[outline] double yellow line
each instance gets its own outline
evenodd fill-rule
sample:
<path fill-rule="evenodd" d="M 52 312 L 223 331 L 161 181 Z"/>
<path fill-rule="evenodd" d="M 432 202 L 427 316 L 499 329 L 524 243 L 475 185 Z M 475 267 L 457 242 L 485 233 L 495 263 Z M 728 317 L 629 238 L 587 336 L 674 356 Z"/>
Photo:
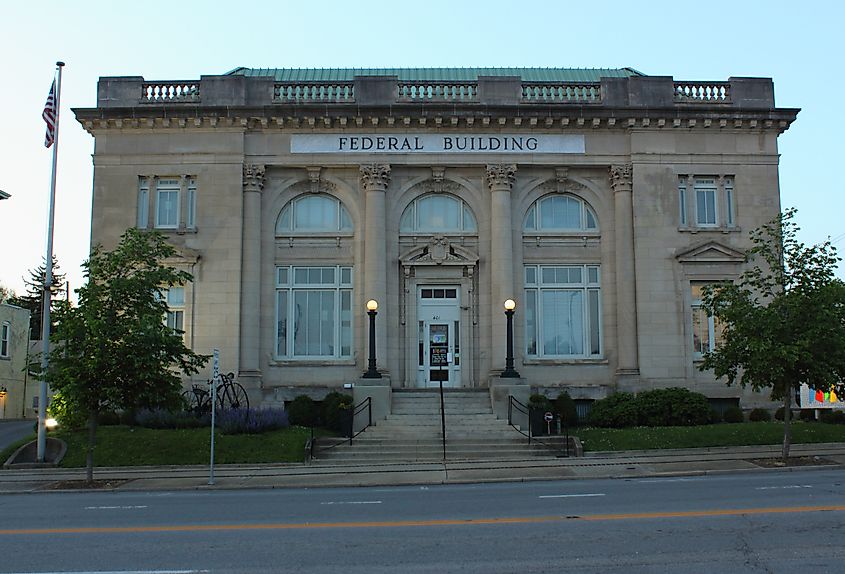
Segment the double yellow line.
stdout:
<path fill-rule="evenodd" d="M 644 520 L 651 519 L 709 517 L 845 511 L 845 505 L 826 505 L 818 506 L 779 507 L 690 511 L 587 515 L 496 518 L 425 520 L 304 523 L 236 524 L 106 527 L 50 528 L 28 529 L 0 529 L 0 535 L 6 536 L 17 535 L 88 534 L 121 533 L 192 532 L 255 530 L 284 530 L 382 528 L 492 525 L 517 524 L 529 524 L 572 521 Z"/>

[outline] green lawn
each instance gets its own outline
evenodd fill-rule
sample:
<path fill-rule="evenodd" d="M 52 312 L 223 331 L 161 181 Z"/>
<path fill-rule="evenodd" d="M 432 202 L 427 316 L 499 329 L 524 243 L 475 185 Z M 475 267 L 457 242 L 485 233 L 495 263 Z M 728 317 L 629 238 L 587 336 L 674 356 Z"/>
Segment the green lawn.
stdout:
<path fill-rule="evenodd" d="M 94 460 L 96 466 L 177 465 L 208 464 L 210 449 L 210 428 L 162 430 L 123 426 L 103 426 L 98 428 Z M 301 427 L 291 427 L 286 429 L 253 435 L 223 435 L 219 433 L 215 435 L 215 462 L 220 464 L 231 463 L 258 463 L 303 462 L 305 444 L 310 435 L 309 429 Z M 68 445 L 68 450 L 61 467 L 85 467 L 85 452 L 87 445 L 87 430 L 57 432 L 53 435 L 66 441 Z"/>
<path fill-rule="evenodd" d="M 783 436 L 783 426 L 781 422 L 730 423 L 685 427 L 638 427 L 619 429 L 593 428 L 580 428 L 571 432 L 582 440 L 585 452 L 706 447 L 782 444 Z M 845 442 L 845 425 L 795 422 L 792 426 L 792 444 L 808 443 Z"/>

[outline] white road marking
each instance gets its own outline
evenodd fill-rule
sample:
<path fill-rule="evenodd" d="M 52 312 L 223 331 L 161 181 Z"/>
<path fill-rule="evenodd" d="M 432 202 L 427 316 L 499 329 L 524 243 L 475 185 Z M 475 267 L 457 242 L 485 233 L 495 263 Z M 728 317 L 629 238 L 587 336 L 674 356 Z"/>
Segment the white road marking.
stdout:
<path fill-rule="evenodd" d="M 198 574 L 211 572 L 208 570 L 138 570 L 134 571 L 67 571 L 45 572 L 11 573 L 8 574 Z"/>
<path fill-rule="evenodd" d="M 774 486 L 756 487 L 755 490 L 766 490 L 787 489 L 808 489 L 814 487 L 810 485 L 787 485 L 785 486 Z"/>
<path fill-rule="evenodd" d="M 351 505 L 374 504 L 380 504 L 383 502 L 379 500 L 377 501 L 338 501 L 320 502 L 321 505 Z"/>
<path fill-rule="evenodd" d="M 145 505 L 130 505 L 128 506 L 88 506 L 83 509 L 90 510 L 108 510 L 117 509 L 121 510 L 136 509 L 143 509 L 149 507 Z"/>
<path fill-rule="evenodd" d="M 669 478 L 665 479 L 650 479 L 640 480 L 636 482 L 643 483 L 658 483 L 681 482 L 686 482 L 701 481 L 701 478 Z"/>
<path fill-rule="evenodd" d="M 603 493 L 587 493 L 583 494 L 571 494 L 549 495 L 542 495 L 537 498 L 543 499 L 552 498 L 566 498 L 589 497 L 600 497 L 606 495 Z"/>

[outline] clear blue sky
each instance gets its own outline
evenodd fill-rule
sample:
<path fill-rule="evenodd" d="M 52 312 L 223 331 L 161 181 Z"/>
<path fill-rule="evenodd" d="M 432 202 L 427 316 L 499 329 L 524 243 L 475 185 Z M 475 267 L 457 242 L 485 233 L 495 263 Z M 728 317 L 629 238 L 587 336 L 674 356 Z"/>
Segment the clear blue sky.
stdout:
<path fill-rule="evenodd" d="M 769 1 L 639 2 L 609 0 L 589 3 L 559 1 L 336 1 L 208 2 L 147 0 L 141 3 L 93 1 L 8 3 L 3 10 L 4 27 L 0 40 L 2 130 L 0 134 L 0 188 L 13 196 L 0 203 L 0 283 L 21 292 L 26 271 L 39 265 L 45 252 L 51 152 L 43 147 L 44 125 L 40 117 L 57 60 L 65 60 L 54 250 L 74 289 L 83 281 L 79 267 L 89 249 L 93 138 L 84 132 L 68 109 L 96 106 L 96 83 L 99 76 L 133 75 L 152 80 L 198 79 L 201 74 L 220 74 L 237 67 L 424 67 L 452 66 L 632 67 L 650 75 L 670 75 L 682 80 L 725 80 L 731 76 L 761 76 L 774 78 L 777 106 L 803 108 L 796 123 L 780 138 L 782 206 L 796 206 L 804 241 L 814 243 L 833 237 L 841 251 L 845 244 L 845 179 L 839 174 L 845 155 L 840 119 L 845 87 L 845 74 L 837 68 L 845 52 L 845 10 L 840 2 L 812 0 L 800 2 Z"/>

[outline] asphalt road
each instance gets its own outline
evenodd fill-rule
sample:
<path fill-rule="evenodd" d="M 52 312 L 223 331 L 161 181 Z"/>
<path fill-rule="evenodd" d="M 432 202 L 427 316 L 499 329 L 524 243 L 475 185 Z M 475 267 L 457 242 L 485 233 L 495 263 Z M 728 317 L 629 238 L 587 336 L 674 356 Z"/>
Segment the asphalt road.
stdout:
<path fill-rule="evenodd" d="M 17 441 L 29 435 L 34 433 L 35 420 L 0 420 L 0 451 Z M 5 462 L 0 460 L 0 465 Z"/>
<path fill-rule="evenodd" d="M 845 514 L 845 471 L 835 470 L 673 478 L 568 481 L 419 487 L 163 492 L 44 493 L 0 496 L 0 572 L 183 572 L 254 573 L 261 572 L 432 573 L 457 572 L 482 573 L 574 571 L 587 573 L 706 572 L 842 572 L 845 555 L 841 540 Z"/>

